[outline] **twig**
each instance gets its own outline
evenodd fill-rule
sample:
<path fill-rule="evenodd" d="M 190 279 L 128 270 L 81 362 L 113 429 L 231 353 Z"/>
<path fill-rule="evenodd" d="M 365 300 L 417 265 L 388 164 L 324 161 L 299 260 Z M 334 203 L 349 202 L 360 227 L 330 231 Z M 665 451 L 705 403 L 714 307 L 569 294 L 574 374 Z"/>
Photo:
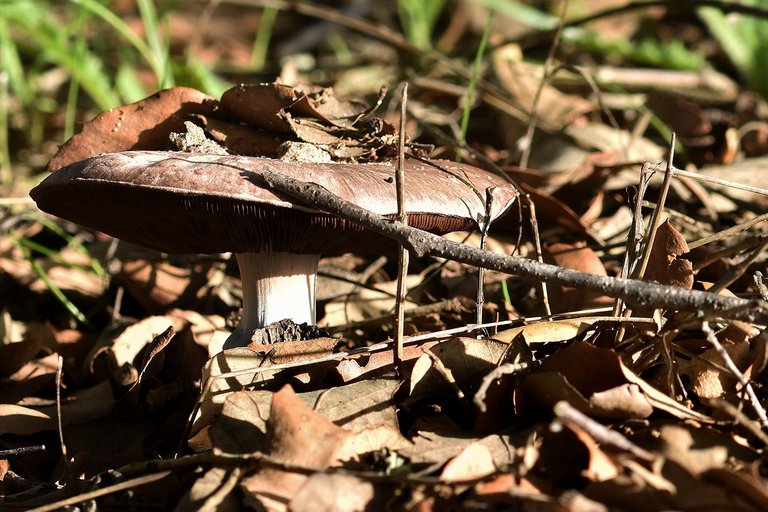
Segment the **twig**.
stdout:
<path fill-rule="evenodd" d="M 434 369 L 438 372 L 449 385 L 456 395 L 458 399 L 463 400 L 465 395 L 459 386 L 450 368 L 446 367 L 438 355 L 431 351 L 431 348 L 424 351 L 428 357 L 432 360 Z"/>
<path fill-rule="evenodd" d="M 717 338 L 708 321 L 704 320 L 701 326 L 702 330 L 705 334 L 708 341 L 722 358 L 726 366 L 742 386 L 748 397 L 751 405 L 758 417 L 760 423 L 763 428 L 768 428 L 768 417 L 765 410 L 762 406 L 748 378 L 738 369 L 727 351 Z"/>
<path fill-rule="evenodd" d="M 567 0 L 562 5 L 562 10 L 560 14 L 558 26 L 551 44 L 544 64 L 542 77 L 538 85 L 533 100 L 530 117 L 523 145 L 523 150 L 520 161 L 520 167 L 527 170 L 529 161 L 536 124 L 538 117 L 538 109 L 542 94 L 551 77 L 550 73 L 555 56 L 560 43 L 565 22 L 569 1 Z"/>
<path fill-rule="evenodd" d="M 57 367 L 55 383 L 56 387 L 56 402 L 57 424 L 57 429 L 60 442 L 60 449 L 63 460 L 65 474 L 66 480 L 69 485 L 74 485 L 75 481 L 69 464 L 69 460 L 63 434 L 63 427 L 61 407 L 61 390 L 63 367 L 63 357 L 59 355 L 57 361 Z"/>
<path fill-rule="evenodd" d="M 759 258 L 768 246 L 768 240 L 763 240 L 749 255 L 723 275 L 709 290 L 712 293 L 718 293 L 729 286 L 743 275 L 752 263 Z"/>
<path fill-rule="evenodd" d="M 734 181 L 707 175 L 697 172 L 687 171 L 671 166 L 669 168 L 674 175 L 693 179 L 702 182 L 750 192 L 761 195 L 768 196 L 768 189 L 747 185 Z M 650 166 L 650 170 L 657 171 L 661 170 L 660 164 L 654 164 Z"/>
<path fill-rule="evenodd" d="M 676 140 L 676 136 L 673 131 L 671 138 L 668 157 L 666 164 L 664 178 L 657 202 L 657 207 L 654 209 L 642 255 L 641 262 L 636 274 L 641 280 L 644 276 L 648 265 L 658 229 L 661 222 L 661 217 L 673 174 L 672 170 Z"/>
<path fill-rule="evenodd" d="M 649 461 L 655 460 L 654 454 L 638 446 L 618 432 L 609 429 L 578 410 L 566 401 L 558 401 L 553 408 L 555 414 L 560 420 L 572 423 L 583 430 L 599 443 L 605 445 L 609 445 L 633 455 L 642 460 Z"/>
<path fill-rule="evenodd" d="M 417 318 L 432 314 L 445 312 L 456 313 L 463 311 L 460 303 L 455 299 L 447 299 L 440 302 L 414 307 L 404 311 L 404 318 Z M 385 314 L 378 316 L 345 324 L 325 327 L 330 333 L 346 332 L 356 329 L 366 328 L 385 324 L 389 324 L 392 320 L 392 314 Z"/>
<path fill-rule="evenodd" d="M 752 301 L 650 282 L 589 274 L 531 260 L 492 253 L 448 241 L 439 236 L 398 223 L 359 207 L 335 195 L 317 184 L 298 181 L 271 169 L 266 165 L 260 176 L 254 174 L 253 179 L 263 179 L 274 189 L 313 207 L 357 223 L 377 233 L 402 243 L 418 256 L 435 256 L 519 276 L 535 281 L 545 281 L 565 286 L 593 290 L 612 297 L 621 297 L 624 301 L 638 306 L 690 311 L 699 311 L 706 314 L 755 323 L 768 323 L 768 310 L 761 301 Z"/>
<path fill-rule="evenodd" d="M 242 467 L 236 465 L 229 473 L 226 479 L 206 500 L 198 511 L 199 512 L 213 512 L 220 510 L 219 506 L 222 502 L 230 493 L 234 489 L 243 473 Z"/>
<path fill-rule="evenodd" d="M 535 250 L 536 260 L 543 265 L 543 254 L 541 240 L 536 211 L 535 204 L 530 198 L 529 194 L 524 194 L 525 203 L 530 212 L 529 219 L 531 226 Z M 546 281 L 542 280 L 539 284 L 542 304 L 546 316 L 552 315 L 551 307 L 549 299 L 548 289 Z M 518 246 L 520 245 L 518 239 Z"/>
<path fill-rule="evenodd" d="M 505 363 L 494 369 L 484 376 L 481 384 L 473 398 L 473 403 L 477 406 L 479 411 L 483 413 L 488 409 L 485 402 L 487 391 L 491 384 L 505 375 L 512 375 L 537 367 L 541 361 L 535 361 L 533 362 Z"/>
<path fill-rule="evenodd" d="M 38 507 L 26 510 L 28 512 L 49 512 L 66 507 L 91 500 L 117 492 L 133 488 L 160 480 L 170 475 L 172 471 L 164 471 L 162 472 L 146 475 L 122 482 L 106 487 L 74 496 Z"/>
<path fill-rule="evenodd" d="M 750 228 L 759 223 L 768 220 L 768 213 L 766 213 L 753 218 L 748 221 L 707 236 L 688 244 L 689 250 L 708 244 L 715 241 L 724 239 L 735 235 Z"/>
<path fill-rule="evenodd" d="M 400 243 L 399 248 L 397 290 L 397 298 L 395 304 L 395 321 L 394 338 L 395 342 L 394 361 L 396 370 L 401 379 L 405 379 L 403 356 L 404 303 L 407 292 L 407 274 L 409 262 L 409 254 L 404 245 Z M 405 186 L 404 167 L 405 130 L 408 83 L 403 84 L 398 145 L 398 156 L 395 176 L 397 200 L 397 219 L 399 223 L 407 226 L 408 222 L 404 191 Z"/>
<path fill-rule="evenodd" d="M 753 280 L 756 288 L 762 299 L 768 301 L 768 289 L 764 283 L 764 277 L 761 271 L 756 271 L 753 276 Z"/>
<path fill-rule="evenodd" d="M 46 446 L 41 444 L 42 445 L 37 445 L 14 448 L 12 449 L 0 450 L 0 459 L 7 459 L 13 457 L 24 455 L 29 453 L 46 452 Z"/>
<path fill-rule="evenodd" d="M 491 214 L 493 203 L 493 197 L 491 193 L 491 189 L 487 189 L 485 203 L 486 207 L 485 212 L 485 217 L 482 226 L 479 248 L 484 250 L 487 241 L 488 233 L 491 223 Z M 484 270 L 481 266 L 478 270 L 477 282 L 476 301 L 476 323 L 480 325 L 483 321 L 484 291 L 484 280 L 485 274 Z"/>
<path fill-rule="evenodd" d="M 768 435 L 760 429 L 760 425 L 756 422 L 744 414 L 740 407 L 737 407 L 726 400 L 722 399 L 711 399 L 704 402 L 705 404 L 722 411 L 731 416 L 737 424 L 741 424 L 752 434 L 761 441 L 764 445 L 768 446 Z"/>
<path fill-rule="evenodd" d="M 670 10 L 692 10 L 704 7 L 713 7 L 727 13 L 736 13 L 754 16 L 768 20 L 768 9 L 757 5 L 750 5 L 746 3 L 729 0 L 703 0 L 691 1 L 669 0 L 646 0 L 625 3 L 615 7 L 610 7 L 579 18 L 572 19 L 565 23 L 565 28 L 584 25 L 594 21 L 627 13 L 629 12 L 657 7 L 665 7 Z M 512 42 L 518 43 L 522 46 L 527 46 L 545 41 L 555 36 L 557 32 L 557 27 L 544 31 L 538 31 L 534 34 L 498 42 L 495 47 L 503 46 Z"/>

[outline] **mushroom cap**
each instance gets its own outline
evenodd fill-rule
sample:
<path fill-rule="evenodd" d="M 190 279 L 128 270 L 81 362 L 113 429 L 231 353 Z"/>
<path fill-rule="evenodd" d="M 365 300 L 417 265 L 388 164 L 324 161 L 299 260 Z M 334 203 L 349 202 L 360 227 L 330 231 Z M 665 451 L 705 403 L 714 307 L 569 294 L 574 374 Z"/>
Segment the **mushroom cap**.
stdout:
<path fill-rule="evenodd" d="M 262 171 L 268 169 L 284 173 L 298 180 L 317 183 L 340 197 L 377 214 L 394 218 L 397 212 L 394 164 L 292 163 L 264 158 L 149 151 L 132 151 L 104 154 L 63 167 L 44 180 L 29 193 L 42 210 L 124 240 L 171 253 L 272 252 L 339 254 L 344 252 L 373 253 L 391 249 L 392 242 L 351 222 L 304 206 L 271 191 L 260 177 Z M 405 194 L 409 225 L 436 233 L 475 229 L 484 217 L 486 189 L 493 188 L 492 220 L 509 210 L 517 194 L 516 189 L 500 177 L 472 166 L 445 161 L 426 162 L 408 159 L 405 165 Z"/>

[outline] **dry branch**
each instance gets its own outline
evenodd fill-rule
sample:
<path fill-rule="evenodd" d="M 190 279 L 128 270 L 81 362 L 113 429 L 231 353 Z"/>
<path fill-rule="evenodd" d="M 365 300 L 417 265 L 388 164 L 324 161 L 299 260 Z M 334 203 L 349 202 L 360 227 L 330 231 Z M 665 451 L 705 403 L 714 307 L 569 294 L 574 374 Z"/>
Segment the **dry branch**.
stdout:
<path fill-rule="evenodd" d="M 597 291 L 615 298 L 620 298 L 634 308 L 658 308 L 700 312 L 706 315 L 763 324 L 768 324 L 768 308 L 763 300 L 749 300 L 663 285 L 653 282 L 594 275 L 522 258 L 496 254 L 448 241 L 436 235 L 395 222 L 349 203 L 317 184 L 298 181 L 267 167 L 260 176 L 273 189 L 318 209 L 358 223 L 375 232 L 398 241 L 419 256 L 435 256 L 522 277 L 526 279 Z"/>

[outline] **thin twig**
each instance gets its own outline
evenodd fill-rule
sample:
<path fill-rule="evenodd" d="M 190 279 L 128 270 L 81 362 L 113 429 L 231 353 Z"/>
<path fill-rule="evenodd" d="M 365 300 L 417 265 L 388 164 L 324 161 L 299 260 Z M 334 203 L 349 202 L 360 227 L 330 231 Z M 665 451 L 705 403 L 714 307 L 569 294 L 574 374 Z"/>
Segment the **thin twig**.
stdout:
<path fill-rule="evenodd" d="M 707 236 L 688 244 L 689 250 L 708 244 L 712 242 L 724 239 L 735 235 L 752 227 L 757 224 L 768 220 L 768 213 L 765 213 L 754 218 L 748 221 Z"/>
<path fill-rule="evenodd" d="M 92 491 L 34 508 L 26 510 L 28 512 L 49 512 L 96 499 L 97 498 L 157 481 L 167 477 L 173 472 L 169 471 L 162 471 L 162 472 L 146 475 L 122 482 L 106 487 Z"/>
<path fill-rule="evenodd" d="M 671 166 L 670 169 L 674 175 L 693 179 L 702 182 L 745 191 L 761 195 L 768 196 L 768 189 L 748 185 L 734 181 L 707 175 L 697 172 L 687 171 Z M 649 169 L 653 171 L 661 171 L 660 164 L 652 164 Z"/>
<path fill-rule="evenodd" d="M 729 286 L 741 277 L 746 271 L 762 254 L 768 246 L 768 240 L 763 240 L 751 253 L 735 266 L 727 272 L 708 290 L 713 293 L 718 293 Z"/>
<path fill-rule="evenodd" d="M 636 445 L 620 433 L 614 430 L 609 429 L 578 410 L 566 401 L 559 401 L 553 407 L 555 415 L 562 421 L 569 422 L 580 428 L 592 437 L 596 441 L 604 445 L 609 445 L 629 453 L 642 460 L 649 461 L 655 460 L 654 454 Z"/>
<path fill-rule="evenodd" d="M 661 222 L 661 216 L 673 175 L 672 171 L 675 146 L 676 142 L 676 136 L 673 131 L 671 138 L 668 157 L 665 170 L 664 178 L 657 202 L 657 206 L 653 212 L 648 231 L 639 268 L 637 269 L 636 274 L 641 280 L 644 276 L 648 265 L 658 229 Z"/>
<path fill-rule="evenodd" d="M 395 304 L 395 321 L 394 338 L 395 342 L 394 361 L 396 370 L 401 379 L 405 379 L 403 355 L 404 304 L 407 291 L 407 276 L 409 261 L 409 254 L 404 245 L 400 244 L 399 249 L 397 289 L 397 298 Z M 405 162 L 404 154 L 405 144 L 405 131 L 408 85 L 407 81 L 403 86 L 401 106 L 398 146 L 398 156 L 395 176 L 397 200 L 397 221 L 407 226 L 408 222 L 405 200 L 404 168 Z"/>
<path fill-rule="evenodd" d="M 519 164 L 522 169 L 527 169 L 529 161 L 536 124 L 538 117 L 538 109 L 542 94 L 551 77 L 550 74 L 555 56 L 560 43 L 565 22 L 567 9 L 569 4 L 568 0 L 562 4 L 562 11 L 560 14 L 558 27 L 551 44 L 543 68 L 543 74 L 538 86 L 532 102 L 531 113 L 523 145 L 523 150 Z"/>
<path fill-rule="evenodd" d="M 541 361 L 529 362 L 505 363 L 495 368 L 483 377 L 481 384 L 473 398 L 473 402 L 477 407 L 480 412 L 485 413 L 487 409 L 485 401 L 487 392 L 493 382 L 505 375 L 514 375 L 521 372 L 529 370 L 538 366 Z"/>
<path fill-rule="evenodd" d="M 41 445 L 37 445 L 14 448 L 10 449 L 0 450 L 0 459 L 6 459 L 19 456 L 25 455 L 31 453 L 45 452 L 47 448 L 42 443 Z"/>
<path fill-rule="evenodd" d="M 513 257 L 492 253 L 452 242 L 430 233 L 397 223 L 344 200 L 317 184 L 298 181 L 271 169 L 267 165 L 260 176 L 254 175 L 254 179 L 264 180 L 274 189 L 313 207 L 357 223 L 372 231 L 402 243 L 420 257 L 430 255 L 520 276 L 535 281 L 543 280 L 560 285 L 598 291 L 603 294 L 614 297 L 622 297 L 624 301 L 637 306 L 701 312 L 705 314 L 755 323 L 768 323 L 768 309 L 759 301 L 753 301 L 633 279 L 623 279 L 585 273 L 518 257 Z"/>
<path fill-rule="evenodd" d="M 704 320 L 701 326 L 702 330 L 705 334 L 707 340 L 717 352 L 723 360 L 726 366 L 738 381 L 745 391 L 762 427 L 768 429 L 768 417 L 748 378 L 738 369 L 724 346 L 720 343 L 715 334 L 708 321 Z"/>
<path fill-rule="evenodd" d="M 731 416 L 737 424 L 741 424 L 752 434 L 761 441 L 764 445 L 768 446 L 768 435 L 760 429 L 760 425 L 756 422 L 744 414 L 740 407 L 738 407 L 724 399 L 709 399 L 705 404 L 722 411 Z"/>
<path fill-rule="evenodd" d="M 491 223 L 491 214 L 493 203 L 493 197 L 491 193 L 491 189 L 486 189 L 485 212 L 485 217 L 482 226 L 479 248 L 484 250 L 487 241 L 488 233 Z M 484 268 L 478 268 L 476 300 L 476 323 L 479 324 L 483 323 L 484 289 L 484 279 L 485 275 Z"/>
<path fill-rule="evenodd" d="M 425 352 L 428 357 L 432 360 L 434 369 L 438 372 L 449 385 L 456 395 L 458 399 L 463 400 L 465 395 L 459 386 L 450 368 L 446 367 L 438 355 L 433 352 L 428 348 Z"/>
<path fill-rule="evenodd" d="M 229 473 L 226 479 L 206 500 L 198 510 L 198 512 L 214 512 L 220 509 L 219 505 L 221 505 L 222 501 L 230 494 L 238 483 L 243 473 L 243 468 L 239 466 L 235 466 Z"/>
<path fill-rule="evenodd" d="M 527 193 L 524 196 L 526 200 L 525 202 L 530 212 L 529 219 L 531 225 L 536 258 L 539 263 L 544 264 L 541 240 L 536 211 L 535 204 Z M 545 315 L 552 315 L 551 305 L 549 299 L 548 287 L 546 281 L 542 280 L 539 284 L 539 291 L 541 295 L 541 299 L 544 312 Z"/>
<path fill-rule="evenodd" d="M 57 423 L 57 429 L 60 442 L 60 448 L 63 461 L 66 481 L 70 485 L 74 485 L 75 479 L 72 473 L 70 465 L 63 433 L 63 427 L 61 401 L 61 391 L 63 368 L 63 357 L 59 355 L 57 361 L 57 367 L 55 383 L 56 387 L 56 401 Z"/>

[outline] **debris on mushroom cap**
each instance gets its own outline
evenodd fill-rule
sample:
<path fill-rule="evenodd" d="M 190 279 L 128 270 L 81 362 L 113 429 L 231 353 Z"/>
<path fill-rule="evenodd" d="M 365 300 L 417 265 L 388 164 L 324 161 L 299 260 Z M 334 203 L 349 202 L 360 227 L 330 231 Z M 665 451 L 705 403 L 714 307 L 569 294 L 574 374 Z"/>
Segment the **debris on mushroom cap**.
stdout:
<path fill-rule="evenodd" d="M 269 159 L 230 155 L 200 155 L 184 153 L 135 151 L 101 155 L 63 168 L 49 176 L 30 193 L 42 210 L 122 239 L 168 252 L 202 253 L 262 251 L 335 254 L 347 252 L 375 253 L 390 248 L 391 242 L 345 220 L 298 205 L 266 188 L 259 173 L 267 168 L 287 174 L 296 179 L 320 184 L 333 193 L 377 214 L 394 217 L 397 211 L 393 164 L 304 163 L 298 164 Z M 412 226 L 438 233 L 474 228 L 484 219 L 486 188 L 495 187 L 493 219 L 500 216 L 511 206 L 518 192 L 501 178 L 478 168 L 446 161 L 426 162 L 409 159 L 406 163 L 406 209 Z"/>

